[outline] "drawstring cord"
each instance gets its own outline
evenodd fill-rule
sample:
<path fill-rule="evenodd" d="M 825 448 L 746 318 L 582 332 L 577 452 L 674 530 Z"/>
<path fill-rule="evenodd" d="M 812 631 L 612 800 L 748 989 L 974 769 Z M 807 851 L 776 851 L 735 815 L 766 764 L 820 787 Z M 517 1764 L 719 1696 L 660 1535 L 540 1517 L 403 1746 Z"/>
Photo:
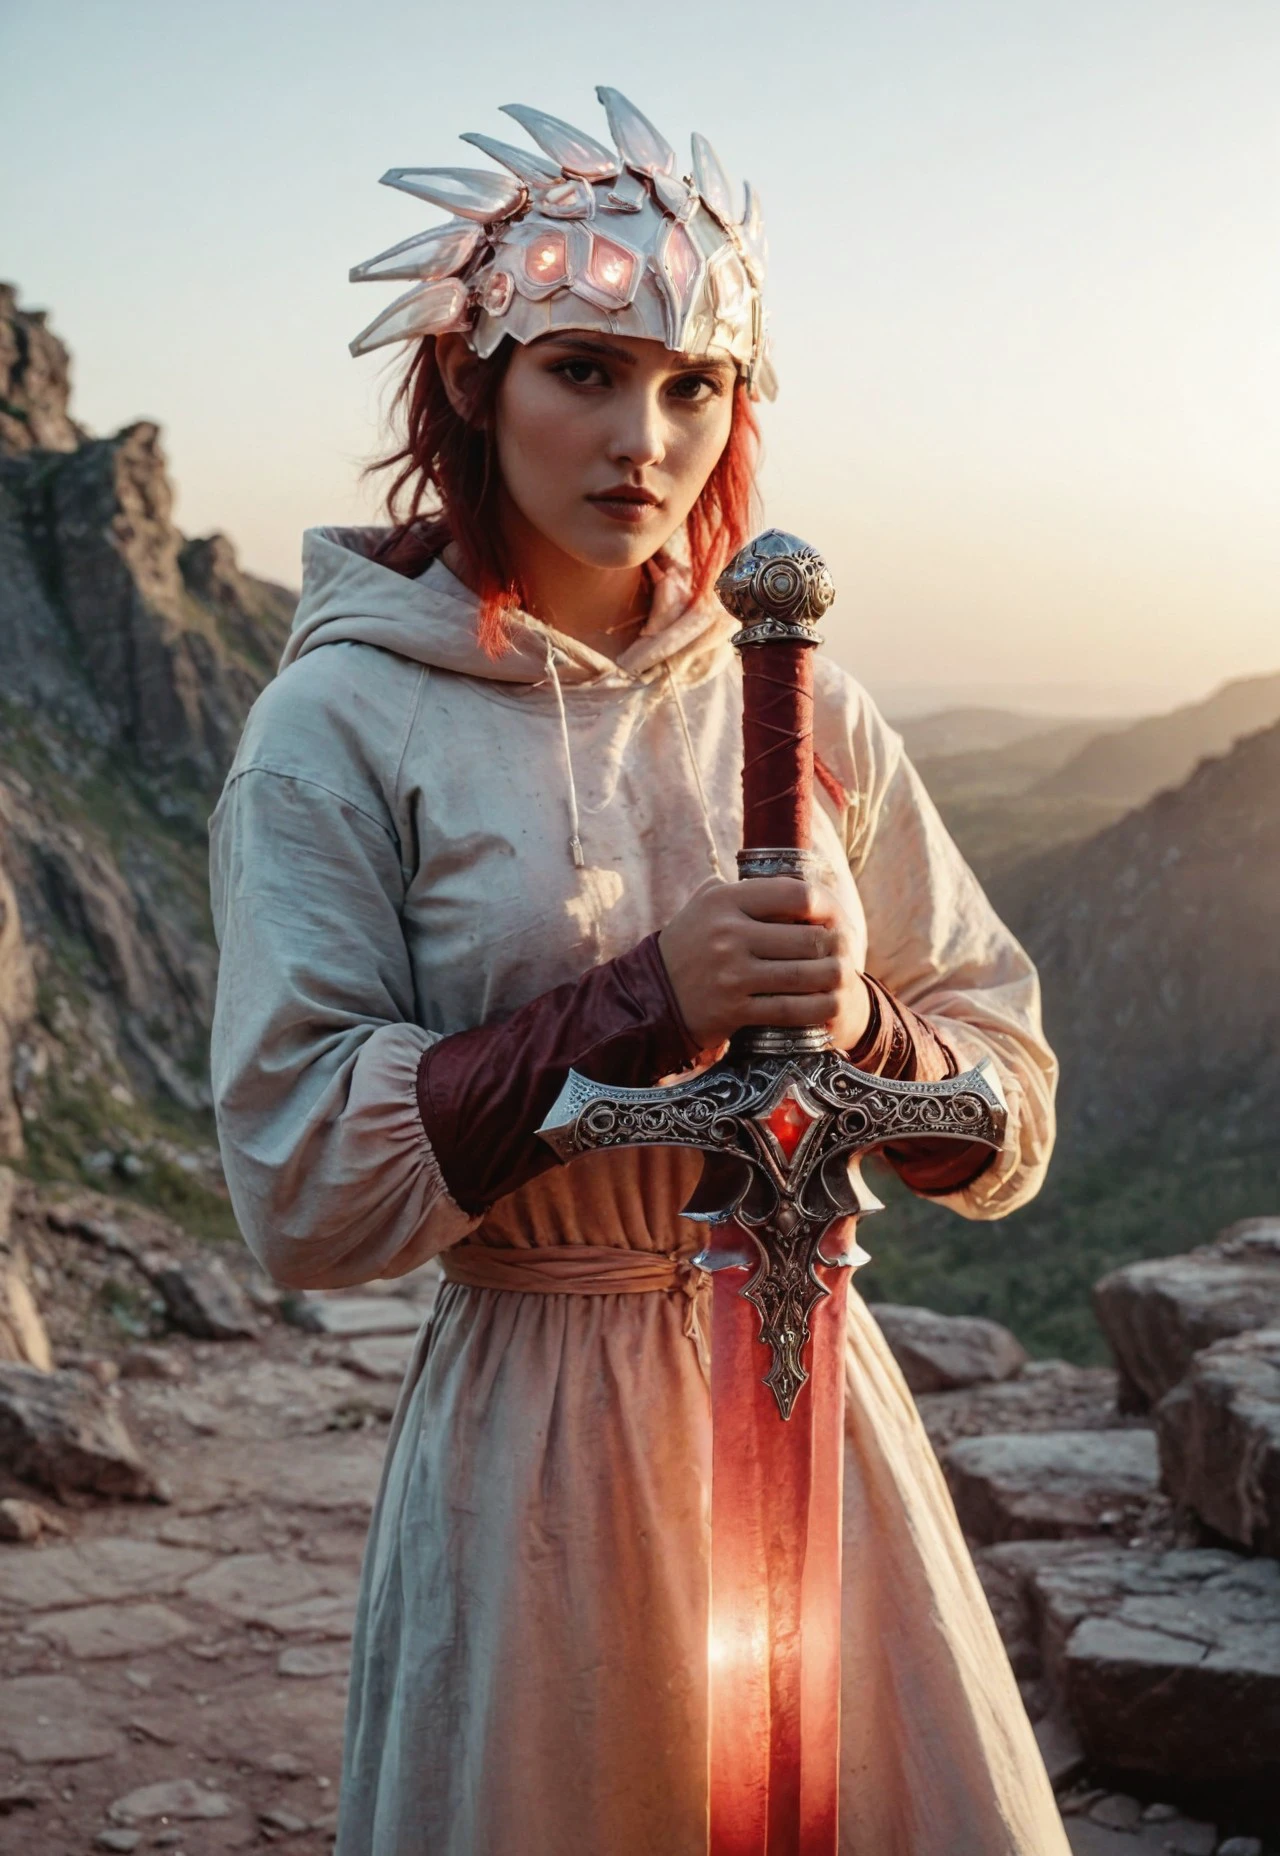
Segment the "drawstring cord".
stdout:
<path fill-rule="evenodd" d="M 566 776 L 571 831 L 568 846 L 574 868 L 585 868 L 585 856 L 580 836 L 580 817 L 566 707 L 561 683 L 556 665 L 554 645 L 548 640 L 546 662 L 548 676 L 554 691 L 559 720 Z M 684 708 L 669 661 L 662 664 L 666 690 L 675 710 L 700 811 L 713 874 L 720 881 L 726 881 L 719 857 L 705 790 Z"/>
<path fill-rule="evenodd" d="M 726 880 L 720 862 L 705 791 L 686 716 L 669 660 L 664 660 L 662 665 L 667 690 L 675 708 L 700 808 L 714 876 L 721 881 Z"/>
<path fill-rule="evenodd" d="M 571 834 L 567 842 L 574 867 L 580 869 L 585 868 L 585 858 L 580 836 L 580 821 L 566 709 L 562 689 L 555 662 L 554 645 L 547 641 L 547 667 L 556 697 L 567 778 Z"/>

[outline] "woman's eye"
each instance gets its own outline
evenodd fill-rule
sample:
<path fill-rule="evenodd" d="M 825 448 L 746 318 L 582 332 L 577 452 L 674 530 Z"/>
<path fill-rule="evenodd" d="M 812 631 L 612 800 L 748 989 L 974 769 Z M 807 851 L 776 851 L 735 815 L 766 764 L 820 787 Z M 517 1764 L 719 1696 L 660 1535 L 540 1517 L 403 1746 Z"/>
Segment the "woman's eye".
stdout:
<path fill-rule="evenodd" d="M 554 371 L 575 385 L 584 386 L 596 384 L 607 384 L 607 379 L 598 363 L 584 359 L 569 358 L 556 364 Z"/>
<path fill-rule="evenodd" d="M 718 396 L 722 389 L 718 380 L 706 375 L 684 375 L 674 385 L 673 391 L 678 398 L 696 403 Z"/>

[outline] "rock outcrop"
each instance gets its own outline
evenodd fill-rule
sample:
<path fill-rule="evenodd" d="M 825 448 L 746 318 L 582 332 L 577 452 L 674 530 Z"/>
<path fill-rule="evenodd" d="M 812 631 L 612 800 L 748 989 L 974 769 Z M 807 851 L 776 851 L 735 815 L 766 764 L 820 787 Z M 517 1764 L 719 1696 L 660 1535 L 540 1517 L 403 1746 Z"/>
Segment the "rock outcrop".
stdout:
<path fill-rule="evenodd" d="M 870 1304 L 870 1309 L 913 1393 L 932 1393 L 980 1384 L 1005 1381 L 1018 1375 L 1027 1363 L 1027 1353 L 1009 1330 L 992 1321 L 976 1317 L 950 1317 L 922 1308 L 892 1304 Z"/>
<path fill-rule="evenodd" d="M 1280 1322 L 1280 1219 L 1264 1218 L 1244 1221 L 1225 1230 L 1214 1243 L 1186 1254 L 1134 1263 L 1111 1273 L 1094 1286 L 1094 1310 L 1124 1378 L 1124 1399 L 1132 1409 L 1143 1409 L 1158 1402 L 1185 1378 L 1197 1353 L 1219 1341 Z"/>
<path fill-rule="evenodd" d="M 120 1412 L 89 1375 L 74 1371 L 43 1372 L 26 1365 L 0 1365 L 0 1462 L 10 1474 L 62 1497 L 81 1491 L 109 1499 L 156 1499 L 160 1492 L 123 1423 Z"/>
<path fill-rule="evenodd" d="M 1280 1325 L 1225 1340 L 1197 1354 L 1184 1380 L 1162 1399 L 1155 1412 L 1164 1484 L 1175 1501 L 1194 1512 L 1217 1533 L 1251 1550 L 1280 1557 L 1280 1329 Z"/>
<path fill-rule="evenodd" d="M 20 310 L 14 286 L 0 283 L 0 452 L 18 454 L 32 450 L 73 451 L 85 436 L 70 417 L 70 357 L 66 347 L 47 327 L 45 310 Z"/>
<path fill-rule="evenodd" d="M 206 823 L 249 705 L 273 672 L 295 603 L 289 592 L 244 573 L 224 535 L 188 541 L 172 522 L 172 493 L 157 425 L 143 420 L 106 439 L 88 437 L 70 416 L 68 354 L 38 314 L 19 310 L 13 289 L 0 287 L 0 735 L 0 1158 L 21 1152 L 24 1130 L 44 1170 L 73 1171 L 104 1150 L 109 1164 L 148 1132 L 147 1103 L 158 1099 L 198 1114 L 209 1106 L 204 1070 L 216 964 L 206 890 Z"/>
<path fill-rule="evenodd" d="M 1211 1550 L 1147 1552 L 1115 1548 L 1038 1565 L 1031 1577 L 1046 1664 L 1062 1690 L 1089 1755 L 1103 1768 L 1162 1776 L 1183 1783 L 1280 1782 L 1280 1564 Z"/>

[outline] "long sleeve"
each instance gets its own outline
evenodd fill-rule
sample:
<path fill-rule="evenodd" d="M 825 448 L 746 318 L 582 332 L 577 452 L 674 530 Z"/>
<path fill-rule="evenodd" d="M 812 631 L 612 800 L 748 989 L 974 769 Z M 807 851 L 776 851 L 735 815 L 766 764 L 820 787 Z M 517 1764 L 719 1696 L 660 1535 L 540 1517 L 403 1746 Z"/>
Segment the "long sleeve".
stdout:
<path fill-rule="evenodd" d="M 920 1186 L 966 1217 L 985 1220 L 1002 1216 L 1034 1197 L 1042 1182 L 1053 1147 L 1057 1063 L 1042 1034 L 1038 977 L 1028 956 L 997 915 L 950 836 L 896 735 L 864 696 L 843 741 L 844 763 L 838 770 L 851 792 L 845 816 L 846 849 L 868 926 L 867 972 L 923 1019 L 963 1070 L 991 1057 L 1009 1102 L 1005 1147 L 969 1184 L 952 1191 Z"/>
<path fill-rule="evenodd" d="M 405 1273 L 469 1231 L 476 1221 L 450 1200 L 419 1114 L 415 1079 L 424 1052 L 437 1038 L 414 1023 L 414 987 L 400 917 L 404 878 L 391 822 L 320 782 L 253 766 L 233 774 L 211 822 L 211 898 L 221 955 L 212 1040 L 212 1078 L 218 1133 L 233 1206 L 248 1246 L 277 1283 L 300 1288 L 337 1287 Z"/>

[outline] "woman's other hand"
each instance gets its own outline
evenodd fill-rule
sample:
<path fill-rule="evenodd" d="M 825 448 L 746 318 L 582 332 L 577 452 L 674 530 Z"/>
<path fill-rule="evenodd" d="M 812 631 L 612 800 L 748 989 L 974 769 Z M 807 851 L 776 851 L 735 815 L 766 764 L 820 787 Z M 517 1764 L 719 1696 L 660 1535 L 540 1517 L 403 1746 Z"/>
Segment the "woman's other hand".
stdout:
<path fill-rule="evenodd" d="M 701 887 L 659 935 L 659 944 L 685 1023 L 703 1049 L 713 1049 L 746 1024 L 800 1027 L 826 1025 L 837 1049 L 853 1049 L 869 1025 L 871 997 L 851 952 L 852 936 L 835 895 L 821 885 L 785 876 L 726 883 L 715 880 Z"/>

